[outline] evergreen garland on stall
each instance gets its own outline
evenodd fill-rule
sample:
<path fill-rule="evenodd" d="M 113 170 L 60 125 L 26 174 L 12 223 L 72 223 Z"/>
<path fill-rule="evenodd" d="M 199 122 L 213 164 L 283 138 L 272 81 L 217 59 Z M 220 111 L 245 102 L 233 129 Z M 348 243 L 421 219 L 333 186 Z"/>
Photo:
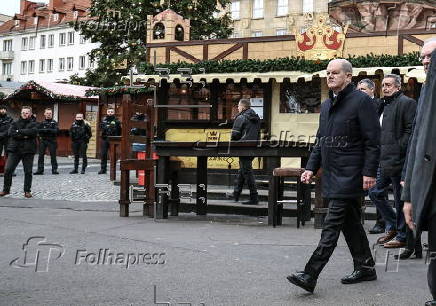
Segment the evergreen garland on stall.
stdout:
<path fill-rule="evenodd" d="M 98 96 L 103 95 L 113 96 L 123 94 L 130 94 L 134 95 L 153 92 L 153 88 L 145 87 L 135 87 L 115 86 L 117 87 L 102 88 L 87 90 L 85 94 L 86 97 Z"/>

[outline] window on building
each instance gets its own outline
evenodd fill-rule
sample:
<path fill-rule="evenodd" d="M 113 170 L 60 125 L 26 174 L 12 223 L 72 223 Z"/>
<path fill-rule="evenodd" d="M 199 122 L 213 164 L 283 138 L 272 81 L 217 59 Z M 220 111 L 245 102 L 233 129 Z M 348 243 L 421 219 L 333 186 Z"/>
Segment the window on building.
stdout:
<path fill-rule="evenodd" d="M 61 46 L 65 46 L 66 42 L 66 33 L 59 33 L 59 45 Z"/>
<path fill-rule="evenodd" d="M 4 40 L 3 43 L 3 51 L 12 51 L 12 40 L 10 39 L 8 40 Z"/>
<path fill-rule="evenodd" d="M 40 49 L 42 49 L 46 48 L 46 35 L 41 35 L 40 38 Z"/>
<path fill-rule="evenodd" d="M 39 17 L 35 16 L 33 19 L 34 26 L 35 25 L 39 24 L 38 23 Z"/>
<path fill-rule="evenodd" d="M 85 69 L 85 56 L 80 56 L 79 59 L 79 69 L 81 70 Z"/>
<path fill-rule="evenodd" d="M 276 29 L 276 35 L 279 36 L 283 35 L 287 35 L 287 30 L 285 29 Z"/>
<path fill-rule="evenodd" d="M 8 76 L 12 75 L 12 63 L 3 63 L 3 69 L 2 71 L 4 76 Z"/>
<path fill-rule="evenodd" d="M 28 39 L 27 37 L 23 37 L 21 41 L 21 50 L 23 50 L 23 51 L 28 49 Z"/>
<path fill-rule="evenodd" d="M 15 20 L 15 26 L 18 27 L 20 26 L 20 20 L 16 19 L 18 20 Z"/>
<path fill-rule="evenodd" d="M 303 0 L 303 13 L 312 13 L 314 10 L 314 0 Z"/>
<path fill-rule="evenodd" d="M 231 4 L 231 18 L 234 20 L 239 20 L 240 18 L 240 1 L 233 1 Z"/>
<path fill-rule="evenodd" d="M 85 36 L 84 35 L 80 35 L 80 41 L 79 39 L 80 44 L 85 44 L 86 42 Z"/>
<path fill-rule="evenodd" d="M 294 83 L 289 82 L 289 80 L 285 80 L 281 85 L 280 100 L 280 113 L 319 113 L 320 109 L 321 101 L 321 80 L 318 76 L 309 81 L 299 80 L 298 82 Z"/>
<path fill-rule="evenodd" d="M 59 58 L 59 71 L 64 71 L 65 69 L 65 58 Z"/>
<path fill-rule="evenodd" d="M 27 61 L 21 61 L 20 72 L 23 75 L 27 73 Z"/>
<path fill-rule="evenodd" d="M 288 0 L 277 0 L 277 16 L 284 16 L 288 14 Z"/>
<path fill-rule="evenodd" d="M 72 57 L 68 57 L 67 60 L 67 70 L 69 71 L 73 70 L 74 66 L 74 58 Z"/>
<path fill-rule="evenodd" d="M 53 71 L 53 59 L 48 59 L 47 62 L 47 72 L 49 73 Z"/>
<path fill-rule="evenodd" d="M 33 74 L 35 71 L 35 61 L 33 60 L 29 60 L 28 63 L 28 72 L 29 74 Z"/>
<path fill-rule="evenodd" d="M 53 21 L 58 21 L 59 17 L 59 15 L 60 14 L 56 13 L 52 15 L 53 17 Z"/>
<path fill-rule="evenodd" d="M 54 46 L 54 34 L 50 34 L 49 36 L 48 34 L 48 48 L 53 48 Z"/>
<path fill-rule="evenodd" d="M 70 45 L 74 44 L 74 40 L 75 32 L 69 32 L 68 35 L 68 45 Z"/>
<path fill-rule="evenodd" d="M 252 33 L 252 37 L 259 37 L 263 36 L 263 32 L 261 31 L 253 31 Z"/>
<path fill-rule="evenodd" d="M 29 38 L 29 50 L 33 50 L 35 49 L 35 45 L 36 37 L 34 36 L 30 37 Z"/>
<path fill-rule="evenodd" d="M 254 19 L 263 18 L 264 16 L 264 0 L 253 0 L 253 7 L 252 18 Z"/>
<path fill-rule="evenodd" d="M 39 72 L 41 73 L 45 72 L 45 59 L 40 59 L 39 62 Z"/>
<path fill-rule="evenodd" d="M 154 26 L 153 33 L 153 39 L 157 40 L 160 39 L 164 39 L 165 37 L 165 28 L 164 24 L 159 22 Z"/>
<path fill-rule="evenodd" d="M 90 56 L 88 56 L 88 68 L 94 68 L 94 61 L 92 60 Z"/>

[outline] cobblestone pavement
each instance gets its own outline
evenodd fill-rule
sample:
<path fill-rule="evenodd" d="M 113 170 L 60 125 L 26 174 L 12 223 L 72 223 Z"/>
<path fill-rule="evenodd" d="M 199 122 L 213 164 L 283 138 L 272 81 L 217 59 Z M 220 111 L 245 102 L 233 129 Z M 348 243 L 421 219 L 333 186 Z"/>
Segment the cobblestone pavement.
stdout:
<path fill-rule="evenodd" d="M 60 175 L 52 175 L 50 162 L 48 157 L 45 158 L 45 174 L 38 176 L 34 175 L 32 185 L 32 194 L 34 199 L 47 200 L 62 200 L 88 202 L 105 201 L 118 201 L 119 197 L 119 186 L 115 186 L 109 179 L 109 175 L 98 175 L 97 173 L 100 169 L 100 161 L 95 159 L 89 159 L 86 174 L 68 174 L 72 170 L 73 160 L 70 158 L 62 157 L 58 158 L 59 169 Z M 24 175 L 21 163 L 16 170 L 17 176 L 13 177 L 11 192 L 6 198 L 23 198 L 23 193 Z M 3 188 L 3 177 L 0 177 L 0 188 Z M 37 156 L 35 156 L 34 171 L 36 171 Z"/>

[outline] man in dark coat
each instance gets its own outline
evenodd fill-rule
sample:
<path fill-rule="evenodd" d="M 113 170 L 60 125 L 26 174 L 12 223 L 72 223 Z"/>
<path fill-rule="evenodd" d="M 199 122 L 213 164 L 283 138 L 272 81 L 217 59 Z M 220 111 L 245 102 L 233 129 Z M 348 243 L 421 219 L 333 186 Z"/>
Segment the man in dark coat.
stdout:
<path fill-rule="evenodd" d="M 436 305 L 436 263 L 434 255 L 436 251 L 436 194 L 435 177 L 436 147 L 434 139 L 434 135 L 436 135 L 436 124 L 434 118 L 436 111 L 436 37 L 425 42 L 421 51 L 421 57 L 427 77 L 424 90 L 420 93 L 423 97 L 418 106 L 413 135 L 409 145 L 408 152 L 407 165 L 402 195 L 402 199 L 405 203 L 403 209 L 406 222 L 410 229 L 416 232 L 424 230 L 428 230 L 428 240 L 430 255 L 430 262 L 427 275 L 428 283 L 433 300 L 426 302 L 426 306 Z"/>
<path fill-rule="evenodd" d="M 377 242 L 387 248 L 400 248 L 406 246 L 406 226 L 402 210 L 403 206 L 401 199 L 401 174 L 406 156 L 408 142 L 411 134 L 416 108 L 416 101 L 404 95 L 401 90 L 401 79 L 399 75 L 389 74 L 384 77 L 382 84 L 382 90 L 384 95 L 379 110 L 381 129 L 381 144 L 380 167 L 378 172 L 376 186 L 370 189 L 369 194 L 370 198 L 382 214 L 386 224 L 386 234 L 378 239 Z M 396 211 L 389 205 L 385 195 L 385 189 L 392 184 Z"/>
<path fill-rule="evenodd" d="M 375 97 L 375 88 L 376 90 L 375 84 L 371 79 L 365 78 L 358 82 L 357 89 L 365 93 L 371 98 L 376 111 L 377 111 L 377 113 L 381 103 L 380 99 Z M 378 208 L 376 208 L 376 222 L 373 228 L 369 230 L 370 235 L 371 234 L 380 234 L 385 232 L 385 222 Z M 387 193 L 385 189 L 385 195 L 383 196 L 387 197 Z"/>
<path fill-rule="evenodd" d="M 7 115 L 6 107 L 2 104 L 0 107 L 0 156 L 2 156 L 3 152 L 7 155 L 7 146 L 9 137 L 8 134 L 9 129 L 11 124 L 12 124 L 13 120 L 10 116 Z"/>
<path fill-rule="evenodd" d="M 82 165 L 81 174 L 85 174 L 85 172 L 87 165 L 87 149 L 89 141 L 92 136 L 91 128 L 89 124 L 84 120 L 83 114 L 79 113 L 80 114 L 76 114 L 75 120 L 72 125 L 70 129 L 70 134 L 72 142 L 72 148 L 74 156 L 74 169 L 69 174 L 77 174 L 79 165 L 79 158 L 82 157 Z"/>
<path fill-rule="evenodd" d="M 16 121 L 11 124 L 8 134 L 10 138 L 8 146 L 8 159 L 6 165 L 4 177 L 4 185 L 3 190 L 0 194 L 1 197 L 9 194 L 12 183 L 12 175 L 20 161 L 22 161 L 25 176 L 24 177 L 24 195 L 27 199 L 32 197 L 31 190 L 33 161 L 37 146 L 36 142 L 37 134 L 37 124 L 31 120 L 31 116 L 32 112 L 30 107 L 23 107 L 21 111 L 21 117 Z"/>
<path fill-rule="evenodd" d="M 238 108 L 239 114 L 236 116 L 232 130 L 231 139 L 233 141 L 258 140 L 260 129 L 260 118 L 251 107 L 250 101 L 247 99 L 242 99 L 239 101 Z M 252 170 L 252 162 L 255 157 L 239 157 L 239 169 L 235 184 L 233 197 L 236 202 L 238 201 L 243 188 L 244 182 L 246 182 L 250 191 L 250 199 L 241 203 L 243 204 L 254 205 L 258 204 L 258 194 Z"/>
<path fill-rule="evenodd" d="M 319 244 L 306 265 L 303 272 L 298 272 L 287 277 L 290 282 L 310 292 L 314 290 L 319 275 L 333 253 L 342 230 L 353 259 L 354 267 L 353 273 L 341 279 L 342 284 L 351 284 L 366 281 L 376 280 L 377 276 L 374 262 L 364 228 L 361 223 L 361 199 L 365 191 L 375 184 L 375 179 L 379 161 L 379 153 L 380 129 L 376 112 L 368 95 L 355 89 L 352 83 L 352 64 L 344 59 L 337 59 L 330 61 L 327 70 L 327 84 L 330 90 L 328 99 L 321 104 L 319 128 L 317 134 L 317 143 L 311 154 L 305 170 L 301 177 L 301 182 L 308 183 L 315 173 L 322 167 L 322 196 L 329 200 L 329 209 L 325 219 Z"/>
<path fill-rule="evenodd" d="M 52 174 L 59 175 L 57 159 L 56 155 L 57 145 L 58 123 L 53 119 L 53 112 L 51 108 L 47 108 L 44 112 L 45 120 L 38 124 L 39 143 L 39 147 L 38 168 L 34 175 L 42 175 L 44 172 L 44 156 L 47 149 L 48 148 L 51 158 Z"/>
<path fill-rule="evenodd" d="M 115 110 L 112 108 L 107 108 L 107 116 L 103 120 L 100 125 L 102 133 L 101 142 L 101 169 L 97 174 L 106 174 L 107 170 L 107 163 L 109 146 L 109 142 L 108 137 L 111 136 L 121 136 L 121 125 L 119 120 L 115 116 Z"/>

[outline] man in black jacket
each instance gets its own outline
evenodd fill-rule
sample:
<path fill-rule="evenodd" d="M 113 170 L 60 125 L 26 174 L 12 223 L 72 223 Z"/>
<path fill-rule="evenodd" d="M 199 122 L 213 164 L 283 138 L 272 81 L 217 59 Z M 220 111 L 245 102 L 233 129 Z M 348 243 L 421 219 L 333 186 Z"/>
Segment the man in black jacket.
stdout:
<path fill-rule="evenodd" d="M 48 147 L 50 153 L 52 170 L 52 174 L 58 175 L 59 173 L 57 170 L 58 166 L 56 157 L 57 143 L 58 123 L 52 119 L 53 113 L 51 108 L 47 108 L 44 112 L 45 120 L 38 124 L 39 143 L 39 147 L 38 168 L 34 175 L 42 175 L 44 172 L 44 155 Z"/>
<path fill-rule="evenodd" d="M 108 136 L 121 136 L 121 125 L 119 120 L 115 116 L 115 110 L 112 108 L 107 108 L 107 116 L 103 120 L 100 125 L 102 133 L 101 146 L 101 169 L 97 174 L 106 174 L 107 170 L 107 161 L 108 157 L 109 143 Z"/>
<path fill-rule="evenodd" d="M 23 107 L 21 111 L 21 117 L 16 121 L 11 124 L 8 134 L 10 138 L 8 146 L 8 159 L 6 165 L 3 190 L 0 194 L 0 196 L 4 196 L 10 193 L 10 189 L 12 184 L 12 175 L 20 161 L 22 161 L 25 176 L 24 179 L 24 196 L 28 198 L 32 197 L 31 193 L 32 175 L 33 161 L 36 150 L 37 124 L 31 120 L 31 116 L 32 112 L 30 107 Z"/>
<path fill-rule="evenodd" d="M 298 272 L 287 277 L 290 282 L 310 292 L 314 290 L 319 275 L 333 253 L 342 230 L 353 259 L 354 267 L 353 273 L 341 279 L 342 284 L 350 284 L 377 279 L 374 262 L 367 237 L 361 222 L 361 199 L 365 191 L 375 184 L 375 178 L 379 162 L 379 155 L 380 127 L 377 123 L 378 119 L 368 95 L 356 90 L 351 82 L 352 76 L 352 65 L 345 59 L 336 59 L 329 62 L 327 69 L 327 84 L 330 90 L 328 99 L 321 104 L 319 127 L 317 135 L 317 143 L 311 154 L 305 170 L 301 177 L 301 182 L 308 183 L 315 173 L 322 167 L 322 196 L 329 200 L 329 208 L 324 223 L 319 244 L 306 265 L 303 272 Z"/>
<path fill-rule="evenodd" d="M 376 98 L 375 95 L 375 84 L 371 79 L 365 78 L 358 82 L 357 89 L 363 92 L 364 92 L 371 98 L 376 111 L 377 111 L 377 113 L 381 103 L 380 99 Z M 378 208 L 376 208 L 376 222 L 373 228 L 369 230 L 370 235 L 371 234 L 380 234 L 385 232 L 385 222 Z M 385 190 L 385 197 L 387 197 L 387 193 Z"/>
<path fill-rule="evenodd" d="M 8 131 L 13 121 L 11 117 L 7 115 L 6 107 L 2 104 L 0 107 L 0 156 L 2 156 L 3 152 L 7 155 L 7 148 L 9 136 L 8 135 Z"/>
<path fill-rule="evenodd" d="M 251 105 L 249 99 L 242 99 L 239 101 L 238 108 L 239 114 L 236 116 L 232 130 L 231 141 L 258 140 L 260 129 L 260 117 L 251 109 Z M 253 157 L 239 157 L 239 169 L 235 184 L 233 197 L 236 202 L 238 201 L 245 181 L 246 182 L 250 191 L 250 200 L 243 202 L 241 204 L 254 205 L 258 204 L 258 194 L 252 170 L 252 165 Z"/>
<path fill-rule="evenodd" d="M 85 170 L 87 166 L 87 148 L 89 141 L 92 136 L 91 128 L 89 124 L 84 120 L 83 114 L 77 113 L 75 119 L 70 129 L 70 134 L 72 141 L 72 148 L 74 156 L 74 169 L 69 174 L 77 174 L 79 165 L 79 157 L 82 157 L 82 167 L 81 174 L 85 174 Z"/>
<path fill-rule="evenodd" d="M 416 109 L 416 101 L 404 95 L 401 90 L 401 78 L 397 75 L 389 74 L 384 77 L 382 82 L 383 98 L 379 110 L 381 129 L 381 144 L 380 167 L 378 173 L 376 185 L 370 190 L 369 195 L 372 201 L 381 212 L 386 223 L 386 234 L 377 240 L 378 244 L 383 244 L 385 248 L 398 248 L 406 246 L 406 226 L 402 210 L 403 206 L 401 199 L 401 174 L 406 156 L 408 142 L 412 131 L 412 127 Z M 393 188 L 396 213 L 385 198 L 385 190 L 391 183 Z"/>

